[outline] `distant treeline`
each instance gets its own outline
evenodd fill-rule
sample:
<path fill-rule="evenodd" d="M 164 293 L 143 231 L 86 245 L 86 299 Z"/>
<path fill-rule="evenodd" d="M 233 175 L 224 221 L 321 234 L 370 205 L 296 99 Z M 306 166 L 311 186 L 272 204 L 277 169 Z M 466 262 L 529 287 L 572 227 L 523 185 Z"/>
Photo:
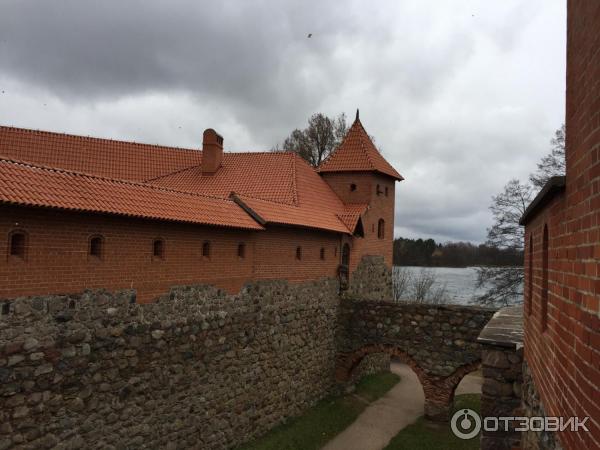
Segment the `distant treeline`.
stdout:
<path fill-rule="evenodd" d="M 476 245 L 466 242 L 457 242 L 437 243 L 432 239 L 412 239 L 398 238 L 394 240 L 393 251 L 393 265 L 406 266 L 458 267 L 477 266 L 523 266 L 523 252 L 511 249 L 500 249 L 482 244 Z"/>

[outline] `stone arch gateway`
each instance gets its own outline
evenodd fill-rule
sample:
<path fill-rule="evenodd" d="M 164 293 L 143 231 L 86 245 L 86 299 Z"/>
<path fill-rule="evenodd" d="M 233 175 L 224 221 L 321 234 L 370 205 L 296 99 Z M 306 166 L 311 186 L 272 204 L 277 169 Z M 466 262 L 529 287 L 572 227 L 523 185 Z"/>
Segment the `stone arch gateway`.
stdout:
<path fill-rule="evenodd" d="M 479 334 L 494 313 L 493 309 L 469 306 L 413 304 L 348 300 L 342 306 L 342 319 L 344 323 L 336 370 L 337 381 L 341 383 L 348 382 L 355 367 L 369 354 L 386 353 L 409 365 L 419 378 L 425 394 L 425 416 L 436 421 L 448 421 L 452 409 L 455 389 L 465 375 L 478 368 L 481 363 L 481 345 L 477 341 Z"/>

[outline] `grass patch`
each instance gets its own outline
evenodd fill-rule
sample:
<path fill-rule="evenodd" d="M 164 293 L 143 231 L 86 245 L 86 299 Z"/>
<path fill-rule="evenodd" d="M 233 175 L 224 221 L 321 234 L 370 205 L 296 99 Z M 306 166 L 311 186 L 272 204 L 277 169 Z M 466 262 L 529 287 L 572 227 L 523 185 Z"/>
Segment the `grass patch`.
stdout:
<path fill-rule="evenodd" d="M 338 397 L 333 397 L 323 400 L 299 417 L 294 418 L 270 431 L 264 436 L 240 448 L 239 450 L 317 450 L 351 424 L 368 405 L 361 398 L 371 402 L 381 397 L 399 381 L 400 377 L 391 373 L 381 373 L 367 376 L 360 380 L 356 387 L 355 395 L 351 394 Z"/>
<path fill-rule="evenodd" d="M 385 448 L 384 450 L 404 450 L 408 449 L 415 450 L 475 450 L 480 448 L 480 441 L 479 436 L 469 440 L 464 440 L 460 439 L 453 434 L 450 428 L 450 424 L 436 424 L 426 421 L 422 416 L 417 422 L 405 428 L 396 435 Z M 456 397 L 454 411 L 465 408 L 471 409 L 479 413 L 480 411 L 480 394 L 464 394 Z"/>
<path fill-rule="evenodd" d="M 365 399 L 371 403 L 381 397 L 390 390 L 393 386 L 399 382 L 400 378 L 399 376 L 391 372 L 384 372 L 378 374 L 368 375 L 364 377 L 357 383 L 356 387 L 355 394 Z"/>

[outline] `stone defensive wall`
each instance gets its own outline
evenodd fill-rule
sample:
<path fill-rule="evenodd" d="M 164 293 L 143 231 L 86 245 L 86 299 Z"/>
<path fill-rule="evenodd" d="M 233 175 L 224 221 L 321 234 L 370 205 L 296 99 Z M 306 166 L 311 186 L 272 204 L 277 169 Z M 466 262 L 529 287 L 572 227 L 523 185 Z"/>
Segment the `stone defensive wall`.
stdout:
<path fill-rule="evenodd" d="M 389 367 L 389 356 L 396 356 L 411 365 L 421 380 L 427 397 L 427 415 L 434 419 L 446 420 L 455 387 L 464 375 L 478 366 L 482 357 L 476 338 L 492 312 L 481 308 L 400 304 L 371 300 L 355 300 L 339 295 L 338 280 L 326 279 L 294 285 L 283 281 L 259 282 L 245 286 L 238 295 L 230 295 L 209 286 L 178 286 L 152 304 L 135 304 L 135 292 L 86 291 L 80 294 L 39 296 L 0 301 L 0 448 L 178 448 L 226 449 L 234 447 L 259 436 L 290 417 L 296 416 L 323 398 L 355 382 L 359 375 Z"/>
<path fill-rule="evenodd" d="M 0 321 L 0 448 L 194 448 L 215 449 L 230 448 L 264 433 L 287 417 L 297 415 L 330 392 L 335 383 L 336 342 L 339 304 L 336 281 L 323 281 L 290 286 L 285 282 L 258 283 L 245 287 L 239 295 L 230 296 L 209 287 L 184 287 L 172 289 L 170 295 L 153 304 L 134 304 L 133 292 L 110 293 L 101 291 L 85 292 L 79 295 L 21 298 L 4 304 Z"/>

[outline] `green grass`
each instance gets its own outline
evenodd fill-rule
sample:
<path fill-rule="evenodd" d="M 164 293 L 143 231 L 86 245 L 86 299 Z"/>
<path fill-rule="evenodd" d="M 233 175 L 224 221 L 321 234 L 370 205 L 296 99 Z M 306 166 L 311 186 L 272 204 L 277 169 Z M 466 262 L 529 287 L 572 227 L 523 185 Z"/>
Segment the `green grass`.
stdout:
<path fill-rule="evenodd" d="M 435 424 L 427 422 L 422 416 L 418 421 L 399 432 L 383 450 L 475 450 L 480 448 L 479 436 L 469 440 L 462 440 L 454 436 L 450 428 L 450 424 Z M 466 408 L 471 409 L 479 413 L 480 409 L 480 394 L 466 394 L 455 397 L 455 410 Z"/>
<path fill-rule="evenodd" d="M 350 425 L 368 405 L 364 400 L 371 402 L 382 396 L 400 380 L 399 376 L 391 373 L 382 373 L 367 376 L 360 380 L 356 387 L 355 395 L 350 394 L 339 397 L 334 397 L 323 400 L 302 415 L 287 422 L 275 428 L 262 437 L 240 448 L 240 450 L 314 450 L 318 449 Z"/>

